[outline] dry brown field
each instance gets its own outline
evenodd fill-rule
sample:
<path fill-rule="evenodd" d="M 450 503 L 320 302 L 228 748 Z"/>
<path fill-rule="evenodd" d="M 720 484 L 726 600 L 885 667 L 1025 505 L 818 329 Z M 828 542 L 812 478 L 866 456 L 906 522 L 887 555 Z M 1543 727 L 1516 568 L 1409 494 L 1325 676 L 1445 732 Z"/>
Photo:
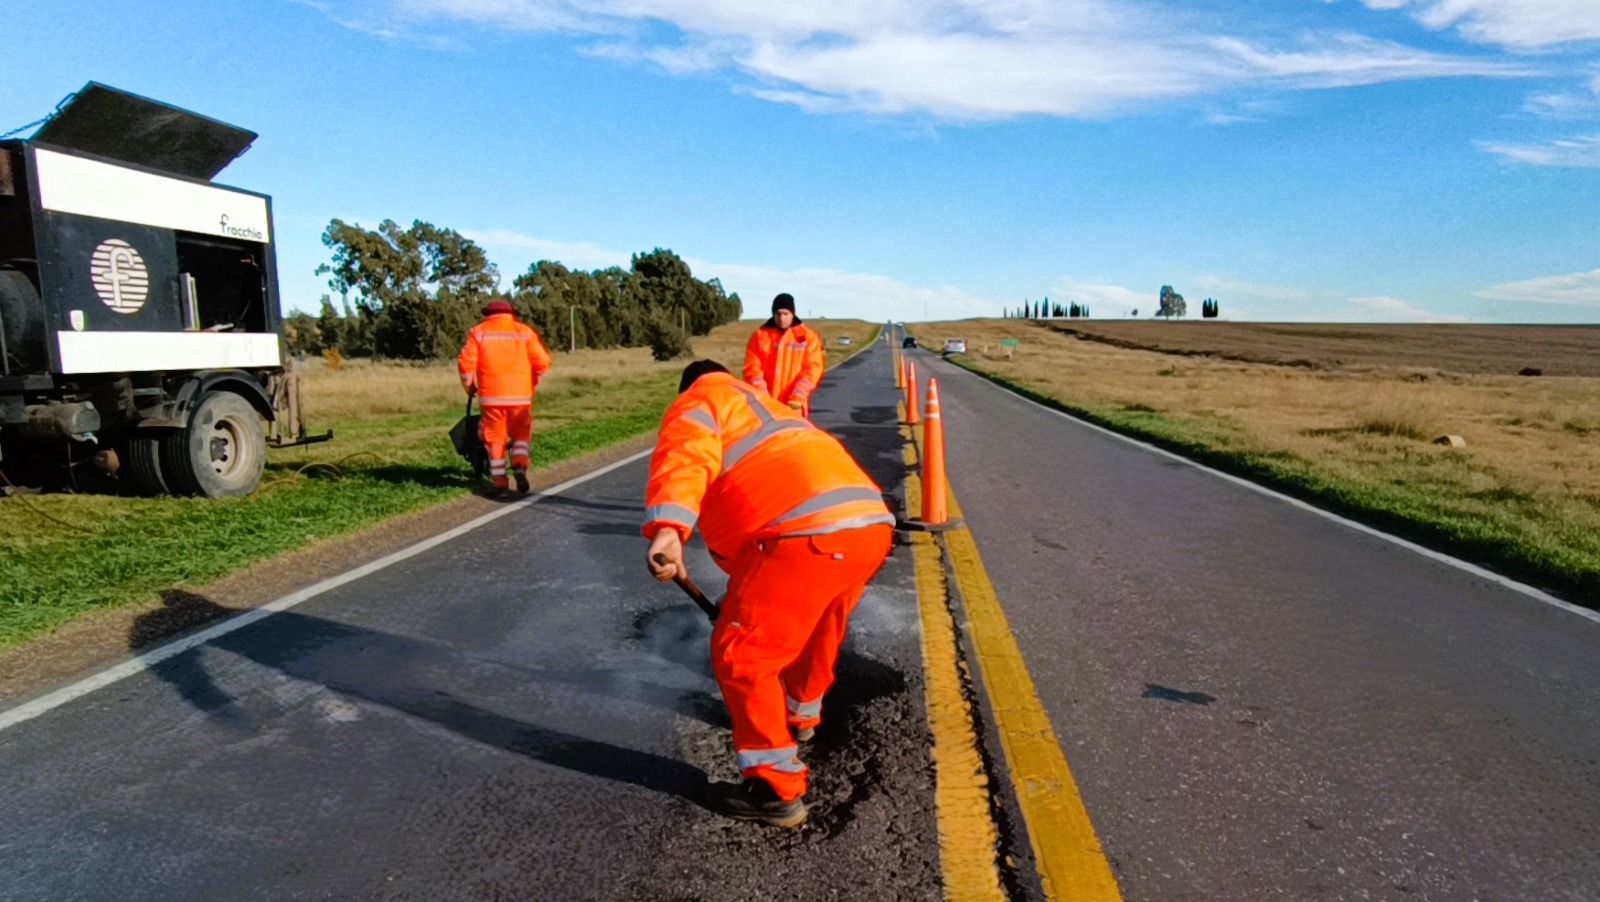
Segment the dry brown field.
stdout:
<path fill-rule="evenodd" d="M 1451 530 L 1490 532 L 1489 542 L 1543 548 L 1538 554 L 1590 572 L 1600 585 L 1600 326 L 1300 325 L 1199 322 L 1062 322 L 997 319 L 909 325 L 908 329 L 933 351 L 948 337 L 968 341 L 967 364 L 1112 423 L 1136 421 L 1181 444 L 1267 460 L 1340 486 L 1379 505 L 1395 505 L 1404 517 L 1434 518 Z M 1443 436 L 1458 436 L 1464 446 L 1433 443 Z M 999 341 L 1018 340 L 1008 360 Z M 1526 368 L 1541 370 L 1541 376 L 1517 376 Z"/>
<path fill-rule="evenodd" d="M 1329 370 L 1369 367 L 1434 370 L 1463 374 L 1515 375 L 1530 367 L 1545 375 L 1600 377 L 1600 326 L 1433 324 L 1370 325 L 1241 323 L 1210 321 L 1101 321 L 1045 321 L 1045 327 L 1070 335 L 1121 346 L 1178 355 L 1212 356 L 1221 359 Z"/>

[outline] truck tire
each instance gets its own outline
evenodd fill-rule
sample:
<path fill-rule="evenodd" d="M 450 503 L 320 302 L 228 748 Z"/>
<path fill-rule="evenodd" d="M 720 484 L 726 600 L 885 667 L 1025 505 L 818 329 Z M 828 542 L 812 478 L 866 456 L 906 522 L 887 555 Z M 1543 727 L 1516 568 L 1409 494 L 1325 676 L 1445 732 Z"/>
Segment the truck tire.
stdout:
<path fill-rule="evenodd" d="M 246 399 L 232 392 L 217 391 L 204 394 L 194 408 L 186 428 L 173 430 L 161 440 L 160 467 L 167 487 L 175 494 L 215 497 L 250 494 L 259 483 L 266 459 L 265 432 L 260 414 Z"/>
<path fill-rule="evenodd" d="M 160 451 L 163 434 L 173 430 L 160 430 L 146 429 L 123 441 L 121 454 L 123 476 L 129 484 L 134 494 L 145 496 L 159 496 L 169 494 L 169 489 L 163 476 L 160 460 Z"/>

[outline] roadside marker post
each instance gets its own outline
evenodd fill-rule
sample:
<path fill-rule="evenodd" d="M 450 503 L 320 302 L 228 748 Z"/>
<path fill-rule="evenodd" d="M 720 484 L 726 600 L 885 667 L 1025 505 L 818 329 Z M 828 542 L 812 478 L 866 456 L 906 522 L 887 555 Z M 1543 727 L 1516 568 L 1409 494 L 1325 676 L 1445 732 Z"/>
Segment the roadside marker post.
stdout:
<path fill-rule="evenodd" d="M 935 378 L 929 378 L 926 393 L 926 406 L 923 425 L 924 438 L 922 521 L 932 524 L 943 523 L 947 518 L 942 421 Z"/>

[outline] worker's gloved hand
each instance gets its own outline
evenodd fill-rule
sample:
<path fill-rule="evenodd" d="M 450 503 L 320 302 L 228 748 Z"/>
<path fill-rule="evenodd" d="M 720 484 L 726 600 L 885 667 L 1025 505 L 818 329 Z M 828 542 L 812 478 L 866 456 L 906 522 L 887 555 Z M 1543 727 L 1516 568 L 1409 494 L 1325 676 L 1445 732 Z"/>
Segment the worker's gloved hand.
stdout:
<path fill-rule="evenodd" d="M 675 529 L 663 528 L 652 538 L 647 554 L 646 563 L 651 575 L 659 581 L 669 581 L 677 577 L 688 578 L 687 568 L 684 561 L 682 540 Z"/>
<path fill-rule="evenodd" d="M 790 408 L 796 410 L 803 410 L 805 405 L 803 401 L 795 400 L 789 400 L 787 403 Z"/>

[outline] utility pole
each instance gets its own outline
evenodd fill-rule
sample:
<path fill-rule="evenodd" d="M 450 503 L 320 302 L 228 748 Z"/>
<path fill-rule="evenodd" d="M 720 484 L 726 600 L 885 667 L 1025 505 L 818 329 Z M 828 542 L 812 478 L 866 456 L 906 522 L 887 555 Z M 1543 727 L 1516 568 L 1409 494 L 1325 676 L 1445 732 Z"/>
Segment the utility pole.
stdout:
<path fill-rule="evenodd" d="M 575 315 L 575 306 L 569 306 L 569 335 L 570 343 L 569 352 L 575 352 L 576 346 Z"/>

